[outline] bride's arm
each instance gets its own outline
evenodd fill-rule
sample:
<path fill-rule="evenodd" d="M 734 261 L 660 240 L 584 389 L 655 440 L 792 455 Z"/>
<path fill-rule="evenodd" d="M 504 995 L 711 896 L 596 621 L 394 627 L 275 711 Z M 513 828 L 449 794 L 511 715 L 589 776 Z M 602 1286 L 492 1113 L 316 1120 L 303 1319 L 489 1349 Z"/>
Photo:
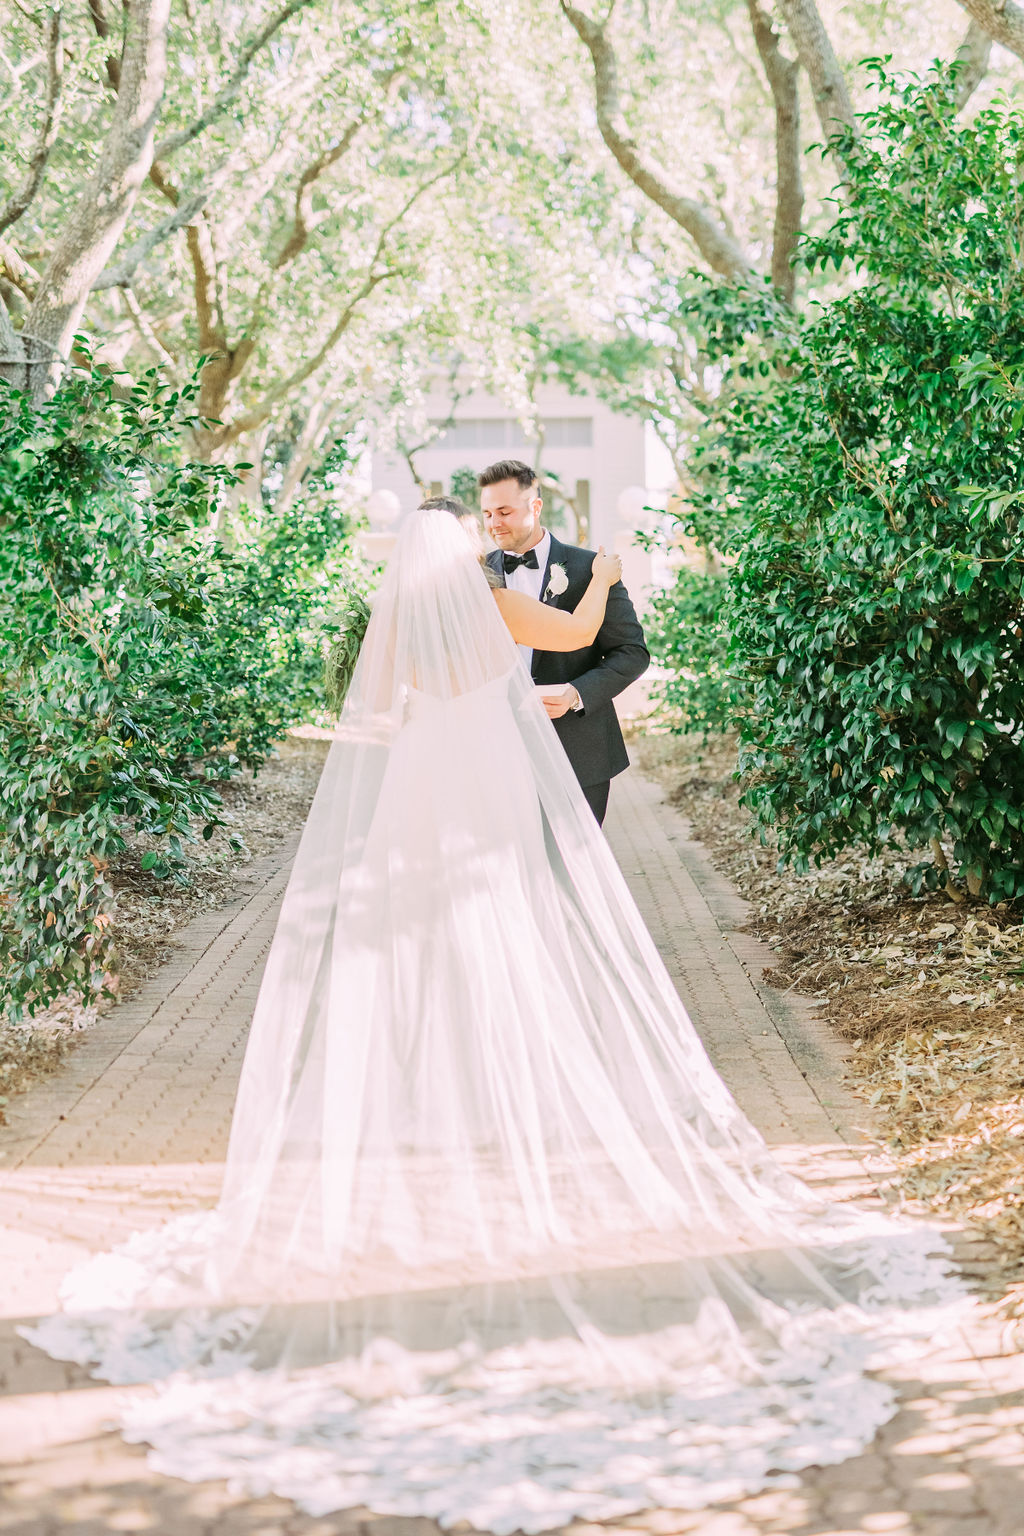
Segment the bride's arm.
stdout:
<path fill-rule="evenodd" d="M 595 556 L 590 583 L 574 611 L 561 610 L 538 601 L 520 592 L 505 588 L 494 588 L 494 595 L 503 619 L 516 642 L 540 650 L 568 652 L 584 648 L 593 642 L 603 622 L 609 590 L 621 577 L 621 559 L 617 556 L 606 556 L 602 550 Z"/>

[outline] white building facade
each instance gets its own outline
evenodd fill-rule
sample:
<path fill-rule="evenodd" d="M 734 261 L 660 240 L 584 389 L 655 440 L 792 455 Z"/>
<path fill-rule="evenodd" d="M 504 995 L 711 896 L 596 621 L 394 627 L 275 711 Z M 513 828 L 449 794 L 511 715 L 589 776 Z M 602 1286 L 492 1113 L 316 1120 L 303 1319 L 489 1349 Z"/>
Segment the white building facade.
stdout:
<path fill-rule="evenodd" d="M 468 395 L 458 402 L 452 425 L 414 456 L 417 471 L 432 495 L 451 494 L 452 473 L 469 469 L 477 473 L 498 459 L 517 458 L 539 468 L 542 475 L 551 475 L 586 519 L 587 544 L 612 546 L 622 529 L 623 492 L 632 491 L 631 506 L 648 482 L 645 428 L 642 419 L 615 414 L 602 402 L 590 396 L 574 395 L 556 385 L 540 386 L 535 397 L 542 438 L 529 437 L 506 403 L 483 393 Z M 389 492 L 396 497 L 401 516 L 416 505 L 421 495 L 403 456 L 377 449 L 371 453 L 372 492 Z M 559 497 L 548 494 L 549 521 L 562 538 L 575 541 L 576 527 L 572 511 L 559 508 Z M 427 399 L 430 422 L 440 425 L 452 414 L 450 400 L 439 394 Z M 377 506 L 392 498 L 374 497 Z"/>

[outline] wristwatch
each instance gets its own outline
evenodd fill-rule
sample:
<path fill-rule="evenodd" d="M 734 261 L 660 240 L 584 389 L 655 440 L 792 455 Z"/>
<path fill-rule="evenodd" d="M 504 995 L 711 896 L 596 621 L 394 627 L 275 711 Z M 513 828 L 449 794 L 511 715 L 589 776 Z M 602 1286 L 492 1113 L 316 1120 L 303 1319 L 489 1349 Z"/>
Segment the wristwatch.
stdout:
<path fill-rule="evenodd" d="M 579 694 L 578 689 L 576 689 L 576 702 L 571 705 L 570 708 L 571 712 L 581 713 L 584 712 L 584 706 L 582 698 Z"/>

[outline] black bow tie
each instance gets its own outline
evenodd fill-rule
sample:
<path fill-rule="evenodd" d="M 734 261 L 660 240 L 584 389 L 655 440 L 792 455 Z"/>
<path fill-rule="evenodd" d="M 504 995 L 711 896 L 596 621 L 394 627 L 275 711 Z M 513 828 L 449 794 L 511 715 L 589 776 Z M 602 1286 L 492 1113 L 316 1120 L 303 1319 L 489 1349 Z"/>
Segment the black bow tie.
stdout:
<path fill-rule="evenodd" d="M 521 555 L 503 552 L 503 570 L 507 576 L 521 566 L 530 569 L 539 569 L 536 551 L 532 549 Z"/>

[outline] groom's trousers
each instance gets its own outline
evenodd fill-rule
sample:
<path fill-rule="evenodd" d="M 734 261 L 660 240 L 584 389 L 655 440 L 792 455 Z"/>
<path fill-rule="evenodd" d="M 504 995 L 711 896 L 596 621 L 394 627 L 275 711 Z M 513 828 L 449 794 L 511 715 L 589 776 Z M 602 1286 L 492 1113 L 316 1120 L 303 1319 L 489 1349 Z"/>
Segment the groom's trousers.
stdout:
<path fill-rule="evenodd" d="M 606 780 L 599 783 L 582 787 L 582 791 L 596 818 L 599 825 L 603 825 L 609 799 L 610 781 Z"/>

